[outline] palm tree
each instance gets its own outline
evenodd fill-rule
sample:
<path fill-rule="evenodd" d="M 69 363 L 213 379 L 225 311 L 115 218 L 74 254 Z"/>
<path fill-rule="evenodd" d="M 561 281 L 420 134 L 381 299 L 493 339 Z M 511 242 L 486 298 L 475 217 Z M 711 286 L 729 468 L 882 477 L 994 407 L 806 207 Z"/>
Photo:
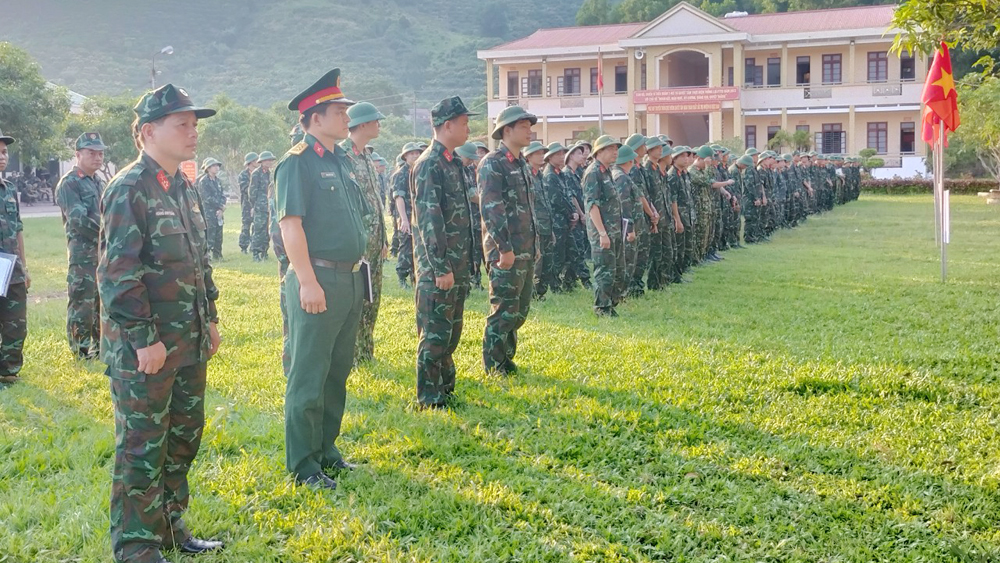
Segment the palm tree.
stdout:
<path fill-rule="evenodd" d="M 767 145 L 769 149 L 774 150 L 780 153 L 782 148 L 786 146 L 794 146 L 794 139 L 792 135 L 783 130 L 779 130 L 775 134 L 768 142 Z"/>
<path fill-rule="evenodd" d="M 808 151 L 812 148 L 813 142 L 812 136 L 808 130 L 796 130 L 792 137 L 792 144 L 798 151 Z"/>

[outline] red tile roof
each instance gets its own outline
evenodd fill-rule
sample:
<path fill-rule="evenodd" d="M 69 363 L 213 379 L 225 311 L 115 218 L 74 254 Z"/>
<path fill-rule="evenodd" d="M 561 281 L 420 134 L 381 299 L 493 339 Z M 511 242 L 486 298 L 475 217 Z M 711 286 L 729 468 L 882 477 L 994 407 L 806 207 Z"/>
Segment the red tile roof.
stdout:
<path fill-rule="evenodd" d="M 531 35 L 518 40 L 494 47 L 489 50 L 516 50 L 550 48 L 593 46 L 615 44 L 620 40 L 625 39 L 642 29 L 647 24 L 641 23 L 540 29 Z"/>
<path fill-rule="evenodd" d="M 805 32 L 830 31 L 852 29 L 879 28 L 888 29 L 891 25 L 896 5 L 871 6 L 765 14 L 726 18 L 718 18 L 724 23 L 738 30 L 751 34 L 771 34 Z"/>
<path fill-rule="evenodd" d="M 896 5 L 880 5 L 846 8 L 764 14 L 718 19 L 722 23 L 752 35 L 763 35 L 783 33 L 816 32 L 852 29 L 890 28 Z M 492 51 L 506 51 L 568 47 L 581 47 L 614 44 L 635 34 L 645 27 L 647 23 L 622 24 L 541 29 L 529 36 L 488 49 Z"/>

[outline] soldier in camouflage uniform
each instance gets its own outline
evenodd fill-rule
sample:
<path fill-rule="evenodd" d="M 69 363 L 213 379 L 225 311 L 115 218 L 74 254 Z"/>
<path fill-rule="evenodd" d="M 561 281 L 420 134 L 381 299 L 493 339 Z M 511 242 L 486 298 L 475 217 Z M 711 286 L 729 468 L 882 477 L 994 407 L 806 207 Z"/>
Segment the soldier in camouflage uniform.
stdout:
<path fill-rule="evenodd" d="M 585 289 L 591 289 L 591 276 L 586 261 L 590 254 L 590 245 L 587 239 L 586 222 L 586 214 L 583 209 L 584 203 L 581 180 L 586 168 L 586 156 L 589 145 L 580 144 L 578 148 L 571 148 L 566 154 L 566 166 L 562 172 L 566 196 L 569 201 L 572 212 L 578 219 L 570 222 L 570 237 L 573 241 L 567 245 L 567 257 L 563 274 L 563 280 L 564 290 L 568 291 L 574 289 L 578 279 Z"/>
<path fill-rule="evenodd" d="M 479 199 L 477 181 L 477 165 L 480 160 L 477 146 L 470 141 L 455 149 L 455 154 L 459 156 L 462 162 L 466 185 L 468 186 L 473 236 L 473 242 L 471 250 L 471 263 L 470 267 L 471 285 L 481 290 L 483 289 L 480 269 L 483 262 L 482 241 L 481 213 L 479 205 Z"/>
<path fill-rule="evenodd" d="M 202 213 L 207 225 L 207 241 L 212 259 L 217 260 L 222 259 L 222 247 L 224 215 L 226 196 L 217 172 L 223 167 L 220 161 L 210 157 L 204 160 L 202 166 L 203 175 L 197 181 L 196 186 L 202 201 Z"/>
<path fill-rule="evenodd" d="M 245 154 L 245 164 L 243 169 L 238 176 L 238 184 L 240 192 L 241 218 L 241 229 L 239 239 L 239 246 L 242 253 L 247 254 L 251 240 L 250 236 L 253 217 L 253 207 L 250 199 L 249 192 L 252 174 L 258 166 L 257 160 L 259 155 L 255 152 Z"/>
<path fill-rule="evenodd" d="M 27 302 L 27 291 L 30 287 L 31 281 L 26 268 L 23 239 L 23 227 L 20 216 L 18 195 L 14 185 L 0 178 L 0 195 L 3 199 L 3 207 L 0 211 L 0 252 L 18 256 L 14 269 L 6 297 L 0 297 L 0 384 L 12 384 L 19 381 L 19 373 L 23 363 L 23 347 L 27 332 L 26 306 Z M 15 139 L 0 132 L 0 173 L 5 170 L 9 161 L 8 147 L 14 143 Z"/>
<path fill-rule="evenodd" d="M 97 278 L 102 306 L 101 358 L 108 366 L 115 417 L 116 450 L 110 508 L 111 540 L 114 559 L 120 562 L 163 563 L 161 550 L 172 549 L 194 554 L 221 549 L 222 543 L 194 538 L 182 519 L 189 502 L 187 474 L 199 448 L 203 426 L 207 363 L 220 345 L 216 303 L 219 293 L 213 281 L 199 194 L 179 169 L 180 162 L 194 157 L 198 119 L 213 116 L 216 111 L 195 107 L 184 90 L 169 84 L 144 95 L 136 105 L 133 131 L 141 156 L 113 177 L 102 198 L 101 251 Z"/>
<path fill-rule="evenodd" d="M 71 351 L 79 358 L 96 359 L 99 353 L 100 331 L 100 309 L 96 273 L 98 254 L 100 222 L 100 200 L 105 184 L 96 174 L 103 164 L 106 147 L 97 132 L 89 132 L 81 135 L 76 141 L 77 165 L 60 180 L 56 192 L 56 201 L 60 208 L 67 241 L 69 267 L 67 276 L 68 292 L 67 323 L 67 335 Z"/>
<path fill-rule="evenodd" d="M 417 143 L 408 143 L 403 146 L 400 156 L 401 163 L 393 177 L 392 183 L 394 203 L 397 210 L 399 237 L 396 271 L 400 286 L 407 289 L 409 281 L 414 279 L 414 266 L 413 237 L 411 221 L 413 216 L 412 197 L 410 186 L 411 167 L 421 152 L 417 147 Z"/>
<path fill-rule="evenodd" d="M 567 178 L 564 169 L 568 150 L 560 143 L 554 142 L 548 146 L 544 157 L 546 164 L 542 173 L 543 194 L 550 212 L 553 235 L 552 259 L 546 263 L 546 270 L 543 274 L 547 284 L 553 292 L 558 293 L 571 289 L 576 276 L 571 260 L 575 253 L 575 243 L 571 231 L 571 225 L 580 218 L 573 206 L 566 186 Z M 582 148 L 575 148 L 573 152 L 582 152 Z"/>
<path fill-rule="evenodd" d="M 690 147 L 681 145 L 672 148 L 672 167 L 666 172 L 667 188 L 671 195 L 672 203 L 676 204 L 677 216 L 675 220 L 680 226 L 675 229 L 674 259 L 675 273 L 678 278 L 694 264 L 696 237 L 696 210 L 694 204 L 691 182 L 691 176 L 688 170 L 694 159 L 694 154 Z"/>
<path fill-rule="evenodd" d="M 353 104 L 340 89 L 340 70 L 334 68 L 290 101 L 287 109 L 298 112 L 304 132 L 304 139 L 288 150 L 275 167 L 276 211 L 290 264 L 285 283 L 289 363 L 285 400 L 286 467 L 298 483 L 318 489 L 333 490 L 337 484 L 324 471 L 352 470 L 355 466 L 346 461 L 335 443 L 339 437 L 346 403 L 347 381 L 354 363 L 356 340 L 365 292 L 360 262 L 367 246 L 370 210 L 347 154 L 338 144 L 349 136 L 347 108 Z"/>
<path fill-rule="evenodd" d="M 642 275 L 646 274 L 645 288 L 655 291 L 663 289 L 674 279 L 673 266 L 673 220 L 670 195 L 666 188 L 666 170 L 669 166 L 671 155 L 660 138 L 650 137 L 646 146 L 646 153 L 642 166 L 646 182 L 646 190 L 651 213 L 650 220 L 649 253 L 645 272 L 636 272 L 637 281 L 636 286 L 642 287 Z"/>
<path fill-rule="evenodd" d="M 363 147 L 379 136 L 380 123 L 385 117 L 370 103 L 362 102 L 348 108 L 348 115 L 351 119 L 349 126 L 350 137 L 341 143 L 354 168 L 356 177 L 371 210 L 371 214 L 365 217 L 368 222 L 368 241 L 364 259 L 368 261 L 370 269 L 372 291 L 371 300 L 363 303 L 361 320 L 357 339 L 355 357 L 355 363 L 371 361 L 374 357 L 374 329 L 380 307 L 384 261 L 388 254 L 384 213 L 377 170 L 370 154 Z"/>
<path fill-rule="evenodd" d="M 506 108 L 497 116 L 492 134 L 493 139 L 500 141 L 499 147 L 482 160 L 479 171 L 479 187 L 484 228 L 484 247 L 490 280 L 489 296 L 491 308 L 486 323 L 483 340 L 483 366 L 487 373 L 509 374 L 516 371 L 515 357 L 517 345 L 517 332 L 525 322 L 530 308 L 534 263 L 537 254 L 535 222 L 531 188 L 531 173 L 521 153 L 531 143 L 531 127 L 537 123 L 537 118 L 517 105 Z"/>
<path fill-rule="evenodd" d="M 625 297 L 634 274 L 638 252 L 636 233 L 636 226 L 637 220 L 644 220 L 644 214 L 640 189 L 632 179 L 631 172 L 638 157 L 637 153 L 626 144 L 620 147 L 615 164 L 611 169 L 612 181 L 620 199 L 624 240 L 622 245 L 624 261 L 624 268 L 623 275 L 618 282 L 614 292 L 620 300 Z"/>
<path fill-rule="evenodd" d="M 435 133 L 433 143 L 414 163 L 410 179 L 410 189 L 413 195 L 413 251 L 416 263 L 416 314 L 418 341 L 416 362 L 417 398 L 422 408 L 440 408 L 447 405 L 454 393 L 456 372 L 453 354 L 459 343 L 463 327 L 464 307 L 469 290 L 472 232 L 468 191 L 460 159 L 454 156 L 453 151 L 467 141 L 469 132 L 468 119 L 471 114 L 459 97 L 451 97 L 436 104 L 431 113 Z"/>
<path fill-rule="evenodd" d="M 593 282 L 595 295 L 594 310 L 598 316 L 618 317 L 615 308 L 621 299 L 616 290 L 623 285 L 625 271 L 622 231 L 622 206 L 611 175 L 611 167 L 617 159 L 620 143 L 605 134 L 594 142 L 594 161 L 588 166 L 583 178 L 584 203 L 587 213 L 587 228 L 595 268 Z"/>
<path fill-rule="evenodd" d="M 651 205 L 650 200 L 650 179 L 642 166 L 647 152 L 646 144 L 651 138 L 636 134 L 629 137 L 632 142 L 630 146 L 636 153 L 637 157 L 633 162 L 629 175 L 633 182 L 636 194 L 642 213 L 633 217 L 636 240 L 635 245 L 635 262 L 629 273 L 629 278 L 626 282 L 628 295 L 637 297 L 644 294 L 645 286 L 643 276 L 648 266 L 650 254 L 650 247 L 651 225 L 655 226 L 658 222 L 658 216 Z M 656 221 L 652 220 L 656 215 Z"/>
<path fill-rule="evenodd" d="M 554 238 L 552 224 L 551 208 L 544 191 L 542 167 L 545 165 L 544 158 L 548 148 L 539 141 L 533 141 L 522 151 L 530 170 L 530 190 L 534 212 L 535 230 L 537 234 L 536 245 L 538 249 L 537 256 L 534 266 L 533 277 L 534 295 L 536 299 L 543 301 L 550 285 L 547 275 L 550 269 L 547 264 L 553 260 L 554 246 Z"/>
<path fill-rule="evenodd" d="M 253 218 L 250 249 L 255 262 L 265 261 L 268 257 L 269 239 L 269 218 L 268 199 L 273 187 L 271 169 L 276 159 L 270 151 L 263 151 L 258 158 L 259 168 L 252 173 L 249 195 L 253 205 Z"/>

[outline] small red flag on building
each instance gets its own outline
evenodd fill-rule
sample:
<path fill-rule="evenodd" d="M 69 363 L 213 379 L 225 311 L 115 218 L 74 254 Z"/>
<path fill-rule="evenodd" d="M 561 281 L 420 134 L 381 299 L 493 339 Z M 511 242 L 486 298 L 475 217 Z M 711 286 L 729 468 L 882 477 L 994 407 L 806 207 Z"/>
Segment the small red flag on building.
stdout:
<path fill-rule="evenodd" d="M 936 53 L 926 80 L 922 96 L 922 101 L 925 106 L 923 113 L 923 128 L 922 137 L 925 142 L 933 144 L 938 140 L 940 127 L 944 126 L 945 134 L 945 143 L 947 147 L 947 131 L 955 131 L 960 124 L 960 119 L 957 104 L 957 97 L 948 47 L 942 42 L 941 47 Z"/>
<path fill-rule="evenodd" d="M 603 58 L 599 55 L 598 59 L 597 76 L 597 86 L 598 92 L 603 93 L 604 84 L 603 79 Z"/>

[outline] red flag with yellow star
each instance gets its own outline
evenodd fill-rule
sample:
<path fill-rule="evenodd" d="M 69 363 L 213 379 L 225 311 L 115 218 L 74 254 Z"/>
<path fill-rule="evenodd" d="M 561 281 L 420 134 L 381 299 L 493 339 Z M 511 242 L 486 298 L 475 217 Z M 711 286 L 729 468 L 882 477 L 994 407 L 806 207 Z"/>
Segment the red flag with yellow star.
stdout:
<path fill-rule="evenodd" d="M 926 80 L 922 96 L 922 101 L 925 106 L 923 114 L 923 130 L 922 137 L 925 142 L 933 144 L 938 139 L 939 129 L 943 124 L 945 131 L 955 131 L 960 124 L 960 119 L 957 104 L 957 97 L 948 47 L 942 42 L 941 47 L 936 54 Z M 945 145 L 947 141 L 945 136 Z"/>

